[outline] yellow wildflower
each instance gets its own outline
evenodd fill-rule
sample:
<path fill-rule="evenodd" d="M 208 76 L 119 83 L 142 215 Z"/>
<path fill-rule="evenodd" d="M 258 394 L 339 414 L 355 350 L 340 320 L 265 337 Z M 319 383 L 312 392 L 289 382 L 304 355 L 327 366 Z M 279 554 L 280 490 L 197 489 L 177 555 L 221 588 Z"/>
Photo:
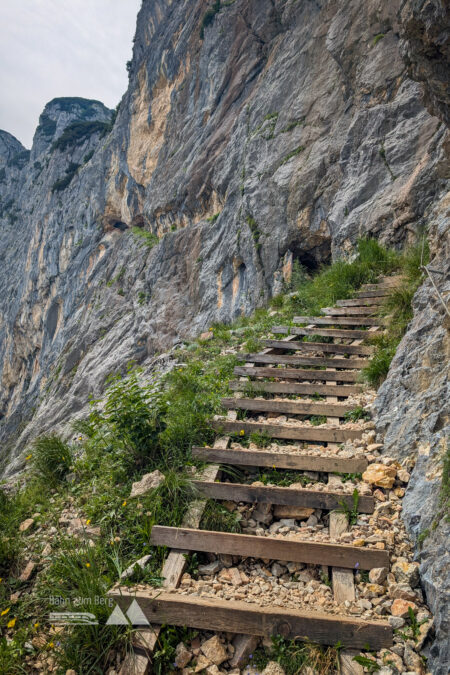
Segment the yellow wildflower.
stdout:
<path fill-rule="evenodd" d="M 0 579 L 0 583 L 1 583 L 3 579 L 1 577 Z"/>
<path fill-rule="evenodd" d="M 8 628 L 12 628 L 14 627 L 16 622 L 16 618 L 14 618 L 10 620 L 7 625 Z"/>
<path fill-rule="evenodd" d="M 26 456 L 25 461 L 29 461 L 31 459 L 32 455 L 33 454 L 30 454 Z"/>
<path fill-rule="evenodd" d="M 122 504 L 123 508 L 124 507 L 127 505 L 127 501 L 125 499 Z"/>
<path fill-rule="evenodd" d="M 90 563 L 86 563 L 86 567 L 89 568 L 90 568 Z"/>
<path fill-rule="evenodd" d="M 240 432 L 240 436 L 244 436 L 245 434 L 245 430 L 241 429 Z"/>
<path fill-rule="evenodd" d="M 40 625 L 39 622 L 37 622 L 34 624 L 34 628 L 37 629 L 39 626 Z"/>
<path fill-rule="evenodd" d="M 89 520 L 86 520 L 86 524 L 87 526 L 91 523 L 91 519 L 87 519 Z"/>
<path fill-rule="evenodd" d="M 4 616 L 9 613 L 10 609 L 11 608 L 6 608 L 8 609 L 3 610 L 0 615 L 0 616 Z"/>
<path fill-rule="evenodd" d="M 51 648 L 54 648 L 54 642 L 50 642 L 48 646 Z"/>

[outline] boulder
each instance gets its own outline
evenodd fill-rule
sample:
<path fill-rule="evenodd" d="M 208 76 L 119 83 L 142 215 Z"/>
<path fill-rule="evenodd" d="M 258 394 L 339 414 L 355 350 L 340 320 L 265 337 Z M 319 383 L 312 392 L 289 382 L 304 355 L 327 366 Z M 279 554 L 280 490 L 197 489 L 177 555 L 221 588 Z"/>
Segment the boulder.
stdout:
<path fill-rule="evenodd" d="M 140 481 L 133 483 L 132 488 L 130 495 L 130 498 L 141 496 L 158 487 L 164 480 L 164 475 L 158 470 L 154 471 L 144 475 Z"/>
<path fill-rule="evenodd" d="M 419 585 L 419 563 L 415 562 L 411 562 L 403 561 L 398 560 L 392 567 L 392 572 L 396 579 L 397 583 L 402 584 L 407 584 L 413 588 Z"/>
<path fill-rule="evenodd" d="M 285 670 L 276 662 L 272 661 L 267 664 L 266 668 L 262 671 L 262 675 L 285 675 Z"/>
<path fill-rule="evenodd" d="M 186 648 L 183 642 L 180 642 L 177 646 L 175 652 L 175 663 L 177 667 L 181 669 L 185 667 L 189 662 L 192 658 L 193 654 Z"/>
<path fill-rule="evenodd" d="M 220 639 L 215 635 L 201 645 L 201 650 L 204 655 L 209 662 L 214 664 L 219 665 L 228 659 L 228 655 L 226 650 L 220 641 Z"/>
<path fill-rule="evenodd" d="M 369 573 L 369 579 L 371 583 L 377 584 L 381 584 L 387 579 L 388 569 L 384 567 L 380 568 L 372 568 Z"/>
<path fill-rule="evenodd" d="M 365 472 L 362 475 L 363 480 L 367 483 L 388 489 L 392 488 L 394 484 L 397 470 L 394 466 L 387 466 L 383 464 L 374 463 L 369 465 Z"/>
<path fill-rule="evenodd" d="M 391 609 L 391 614 L 396 617 L 406 618 L 409 614 L 409 608 L 411 608 L 415 614 L 417 610 L 417 606 L 414 602 L 406 600 L 400 599 L 395 599 L 392 604 Z"/>

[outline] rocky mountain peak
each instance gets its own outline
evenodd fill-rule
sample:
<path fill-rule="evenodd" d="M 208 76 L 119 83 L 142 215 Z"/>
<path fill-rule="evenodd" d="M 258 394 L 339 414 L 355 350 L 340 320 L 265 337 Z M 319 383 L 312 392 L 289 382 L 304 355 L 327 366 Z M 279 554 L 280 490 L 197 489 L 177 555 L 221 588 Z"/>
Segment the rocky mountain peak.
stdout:
<path fill-rule="evenodd" d="M 13 135 L 6 131 L 0 129 L 0 168 L 2 168 L 19 153 L 26 151 L 25 147 Z"/>
<path fill-rule="evenodd" d="M 109 122 L 113 113 L 100 101 L 76 97 L 55 98 L 46 104 L 39 118 L 39 124 L 34 135 L 31 156 L 33 162 L 51 147 L 54 142 L 59 139 L 66 128 L 75 123 L 87 124 L 91 122 Z"/>

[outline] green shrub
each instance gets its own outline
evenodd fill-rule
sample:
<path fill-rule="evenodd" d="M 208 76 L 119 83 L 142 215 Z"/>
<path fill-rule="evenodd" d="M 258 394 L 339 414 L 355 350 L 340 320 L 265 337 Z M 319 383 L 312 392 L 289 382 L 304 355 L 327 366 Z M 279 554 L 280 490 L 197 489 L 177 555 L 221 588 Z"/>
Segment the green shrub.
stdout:
<path fill-rule="evenodd" d="M 77 172 L 81 165 L 71 162 L 66 170 L 65 169 L 66 176 L 59 179 L 53 184 L 51 190 L 52 192 L 63 191 L 71 182 L 73 178 Z"/>
<path fill-rule="evenodd" d="M 34 474 L 43 481 L 52 484 L 62 480 L 69 471 L 73 461 L 73 453 L 70 446 L 55 435 L 49 435 L 37 438 L 34 442 L 32 447 L 30 463 Z"/>
<path fill-rule="evenodd" d="M 58 150 L 62 152 L 68 148 L 80 145 L 88 138 L 96 133 L 100 133 L 100 136 L 104 136 L 110 129 L 110 122 L 94 121 L 75 121 L 68 125 L 56 141 L 51 145 L 51 151 Z"/>
<path fill-rule="evenodd" d="M 136 226 L 131 229 L 133 235 L 137 238 L 141 240 L 142 244 L 148 247 L 148 248 L 152 248 L 159 243 L 159 239 L 156 235 L 149 231 Z"/>
<path fill-rule="evenodd" d="M 214 0 L 212 7 L 207 10 L 203 16 L 201 23 L 200 32 L 200 39 L 203 40 L 204 38 L 204 32 L 207 27 L 212 24 L 216 15 L 221 9 L 221 0 Z"/>

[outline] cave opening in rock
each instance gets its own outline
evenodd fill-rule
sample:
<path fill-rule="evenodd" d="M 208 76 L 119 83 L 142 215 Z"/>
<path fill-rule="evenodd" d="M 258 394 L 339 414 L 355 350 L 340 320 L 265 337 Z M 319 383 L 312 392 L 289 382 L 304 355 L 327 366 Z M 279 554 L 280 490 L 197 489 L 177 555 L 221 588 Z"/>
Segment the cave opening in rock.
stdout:
<path fill-rule="evenodd" d="M 129 229 L 127 224 L 121 221 L 116 221 L 113 223 L 113 227 L 116 229 L 118 229 L 123 232 L 124 231 L 128 229 Z"/>

